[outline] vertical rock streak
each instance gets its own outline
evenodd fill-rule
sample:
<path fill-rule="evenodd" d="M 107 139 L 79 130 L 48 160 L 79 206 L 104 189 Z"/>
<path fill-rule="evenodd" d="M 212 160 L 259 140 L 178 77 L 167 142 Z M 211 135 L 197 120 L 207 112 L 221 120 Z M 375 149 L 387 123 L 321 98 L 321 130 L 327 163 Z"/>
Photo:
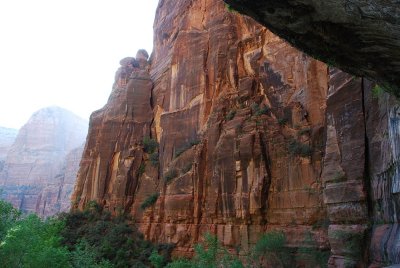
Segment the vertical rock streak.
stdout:
<path fill-rule="evenodd" d="M 382 102 L 378 103 L 370 95 L 372 84 L 325 65 L 296 50 L 250 19 L 227 11 L 222 2 L 214 0 L 161 0 L 159 4 L 154 25 L 154 51 L 149 61 L 140 53 L 134 58 L 123 59 L 109 100 L 104 108 L 93 113 L 88 137 L 73 197 L 77 207 L 82 208 L 91 200 L 95 200 L 115 214 L 123 212 L 133 215 L 134 221 L 147 238 L 153 241 L 175 243 L 175 252 L 180 255 L 192 255 L 193 247 L 207 230 L 216 233 L 225 246 L 238 249 L 238 254 L 245 254 L 264 231 L 277 229 L 285 231 L 289 247 L 307 246 L 331 250 L 330 267 L 364 266 L 367 262 L 365 254 L 371 215 L 375 223 L 370 251 L 377 245 L 376 256 L 370 252 L 372 262 L 383 263 L 381 256 L 389 247 L 395 256 L 399 250 L 386 246 L 387 228 L 379 231 L 377 211 L 368 211 L 369 203 L 382 204 L 386 210 L 393 206 L 398 187 L 397 170 L 399 125 L 397 112 L 384 113 Z M 145 148 L 144 137 L 159 143 L 154 152 Z M 369 185 L 368 174 L 371 174 L 371 196 L 366 195 Z M 157 200 L 149 205 L 149 197 L 158 196 Z M 383 175 L 390 166 L 396 166 L 389 174 Z M 385 129 L 390 129 L 386 138 L 381 135 Z M 379 155 L 383 161 L 375 161 Z"/>

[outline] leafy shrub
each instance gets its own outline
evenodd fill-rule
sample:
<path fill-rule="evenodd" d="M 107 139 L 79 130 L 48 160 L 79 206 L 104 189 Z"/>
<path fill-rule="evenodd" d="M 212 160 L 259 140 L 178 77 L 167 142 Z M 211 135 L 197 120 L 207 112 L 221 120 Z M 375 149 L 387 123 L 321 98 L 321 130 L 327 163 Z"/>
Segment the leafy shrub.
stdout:
<path fill-rule="evenodd" d="M 182 173 L 186 173 L 190 171 L 192 169 L 192 165 L 194 164 L 191 163 L 189 163 L 186 165 L 185 166 L 182 170 Z"/>
<path fill-rule="evenodd" d="M 312 153 L 312 150 L 310 146 L 306 144 L 303 144 L 294 139 L 293 139 L 289 142 L 288 147 L 288 151 L 293 155 L 295 155 L 303 157 L 310 157 Z"/>
<path fill-rule="evenodd" d="M 311 132 L 311 128 L 304 128 L 300 130 L 297 132 L 298 137 L 299 136 L 305 135 L 307 134 L 308 136 Z"/>
<path fill-rule="evenodd" d="M 292 261 L 291 255 L 287 248 L 285 248 L 286 239 L 284 234 L 281 232 L 274 231 L 263 234 L 257 242 L 254 248 L 250 257 L 250 262 L 254 265 L 251 267 L 265 267 L 263 266 L 272 267 L 291 267 Z"/>
<path fill-rule="evenodd" d="M 151 267 L 149 259 L 152 252 L 156 250 L 161 252 L 164 263 L 170 260 L 171 245 L 160 245 L 156 246 L 143 239 L 143 235 L 131 226 L 127 218 L 123 214 L 119 217 L 112 218 L 110 213 L 97 208 L 98 204 L 94 201 L 90 201 L 84 211 L 77 211 L 61 214 L 56 218 L 42 220 L 35 215 L 30 215 L 24 218 L 19 218 L 20 212 L 13 209 L 10 204 L 0 201 L 0 219 L 11 219 L 10 226 L 0 246 L 0 267 L 34 267 L 77 268 L 83 267 L 88 268 Z M 3 220 L 0 224 L 4 225 Z"/>
<path fill-rule="evenodd" d="M 149 159 L 153 167 L 154 166 L 158 166 L 159 162 L 159 154 L 158 152 L 154 152 L 150 154 Z"/>
<path fill-rule="evenodd" d="M 151 154 L 155 152 L 155 150 L 157 150 L 159 145 L 157 141 L 147 136 L 143 138 L 143 148 L 145 152 Z"/>
<path fill-rule="evenodd" d="M 151 263 L 154 267 L 155 268 L 162 268 L 164 265 L 164 259 L 161 255 L 160 256 L 156 250 L 153 250 L 151 255 L 150 255 L 149 259 Z"/>
<path fill-rule="evenodd" d="M 16 209 L 9 203 L 2 200 L 0 200 L 0 244 L 2 240 L 3 241 L 9 229 L 14 226 L 17 221 L 18 221 L 21 215 L 21 212 Z"/>
<path fill-rule="evenodd" d="M 146 166 L 144 163 L 140 163 L 142 164 L 139 166 L 138 172 L 137 170 L 138 177 L 139 177 L 144 174 Z"/>
<path fill-rule="evenodd" d="M 195 256 L 191 260 L 183 259 L 179 259 L 174 261 L 170 263 L 165 267 L 169 268 L 221 268 L 242 268 L 244 267 L 240 260 L 228 253 L 226 249 L 221 246 L 220 245 L 216 236 L 206 233 L 204 243 L 195 245 Z"/>
<path fill-rule="evenodd" d="M 43 221 L 37 216 L 32 214 L 24 218 L 15 222 L 14 226 L 8 230 L 7 234 L 0 246 L 0 267 L 69 267 L 68 259 L 69 255 L 68 250 L 60 245 L 61 238 L 59 234 L 60 230 L 64 227 L 62 221 L 52 220 Z"/>
<path fill-rule="evenodd" d="M 192 147 L 199 144 L 200 142 L 200 140 L 192 140 L 194 141 L 190 141 L 189 144 L 184 145 L 183 147 L 177 150 L 176 151 L 174 156 L 175 158 L 180 156 L 183 153 Z"/>
<path fill-rule="evenodd" d="M 235 110 L 231 110 L 225 117 L 226 121 L 229 121 L 233 119 L 236 113 L 236 111 Z"/>
<path fill-rule="evenodd" d="M 197 140 L 190 141 L 190 146 L 192 147 L 199 144 L 201 141 L 197 139 Z"/>
<path fill-rule="evenodd" d="M 154 193 L 148 197 L 142 202 L 141 206 L 140 206 L 142 210 L 144 210 L 149 207 L 155 204 L 159 196 L 159 193 Z"/>
<path fill-rule="evenodd" d="M 178 172 L 177 170 L 173 168 L 174 169 L 172 169 L 168 171 L 164 174 L 164 180 L 167 184 L 168 183 L 172 180 L 178 176 Z"/>
<path fill-rule="evenodd" d="M 330 254 L 329 250 L 321 251 L 316 248 L 316 244 L 311 235 L 311 233 L 308 233 L 303 243 L 304 246 L 302 246 L 297 249 L 296 260 L 301 263 L 307 267 L 318 267 L 323 268 L 327 267 Z"/>
<path fill-rule="evenodd" d="M 134 227 L 130 223 L 127 217 L 123 215 L 113 218 L 109 212 L 95 213 L 97 212 L 87 210 L 61 214 L 59 218 L 65 225 L 61 232 L 62 240 L 62 244 L 68 248 L 70 252 L 72 267 L 97 267 L 150 267 L 150 263 L 149 258 L 153 250 L 163 248 L 165 245 L 156 246 L 145 240 L 140 232 Z M 169 260 L 169 251 L 163 251 L 165 254 L 164 260 Z M 52 267 L 50 266 L 40 266 L 43 267 Z"/>
<path fill-rule="evenodd" d="M 270 108 L 269 107 L 265 105 L 264 107 L 263 107 L 258 111 L 256 113 L 257 116 L 261 115 L 266 114 L 270 111 Z"/>
<path fill-rule="evenodd" d="M 332 183 L 336 183 L 346 181 L 347 179 L 347 178 L 346 174 L 342 172 L 336 171 L 331 181 Z"/>
<path fill-rule="evenodd" d="M 287 124 L 288 120 L 287 118 L 279 118 L 278 120 L 278 124 L 281 126 L 283 126 Z"/>
<path fill-rule="evenodd" d="M 373 99 L 380 99 L 383 95 L 385 91 L 380 85 L 375 85 L 372 90 L 371 93 Z"/>
<path fill-rule="evenodd" d="M 343 245 L 343 249 L 354 258 L 360 258 L 363 252 L 363 248 L 362 247 L 364 244 L 364 233 L 353 233 L 340 230 L 337 230 L 332 232 L 332 237 L 333 237 L 338 240 L 340 240 Z"/>
<path fill-rule="evenodd" d="M 225 3 L 225 6 L 226 10 L 232 13 L 236 13 L 237 12 L 233 7 L 228 4 Z"/>
<path fill-rule="evenodd" d="M 266 105 L 265 105 L 261 108 L 257 103 L 253 103 L 251 106 L 252 111 L 254 115 L 259 116 L 265 114 L 267 114 L 270 110 L 268 106 Z"/>
<path fill-rule="evenodd" d="M 183 153 L 190 148 L 189 146 L 185 146 L 177 150 L 176 151 L 174 156 L 175 158 L 178 157 Z"/>
<path fill-rule="evenodd" d="M 261 237 L 257 242 L 255 246 L 254 250 L 256 254 L 260 255 L 266 252 L 277 252 L 283 249 L 284 246 L 286 241 L 285 235 L 281 232 L 272 231 L 261 236 Z"/>
<path fill-rule="evenodd" d="M 90 200 L 85 206 L 85 210 L 94 211 L 92 212 L 100 213 L 102 209 L 100 205 L 94 200 Z"/>

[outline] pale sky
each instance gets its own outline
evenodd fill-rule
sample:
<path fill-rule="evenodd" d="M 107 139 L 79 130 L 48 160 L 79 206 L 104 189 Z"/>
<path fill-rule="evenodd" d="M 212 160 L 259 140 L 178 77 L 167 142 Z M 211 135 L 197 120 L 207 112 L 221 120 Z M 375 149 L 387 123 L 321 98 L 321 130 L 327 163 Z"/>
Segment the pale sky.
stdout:
<path fill-rule="evenodd" d="M 32 113 L 41 108 L 56 105 L 70 110 L 81 117 L 88 119 L 92 111 L 99 109 L 105 104 L 111 91 L 115 72 L 119 66 L 119 60 L 128 56 L 135 56 L 138 49 L 145 48 L 150 55 L 152 48 L 154 15 L 159 0 L 0 0 L 0 126 L 6 127 L 19 128 L 27 121 Z"/>

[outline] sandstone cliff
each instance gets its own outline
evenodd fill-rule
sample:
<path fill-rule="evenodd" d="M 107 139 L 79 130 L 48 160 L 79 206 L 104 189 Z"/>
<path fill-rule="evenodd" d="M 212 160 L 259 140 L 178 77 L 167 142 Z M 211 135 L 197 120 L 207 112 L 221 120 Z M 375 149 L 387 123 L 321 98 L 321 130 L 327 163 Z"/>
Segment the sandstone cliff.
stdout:
<path fill-rule="evenodd" d="M 65 210 L 65 203 L 69 201 L 69 197 L 80 158 L 79 150 L 67 157 L 67 154 L 77 147 L 82 147 L 87 131 L 87 122 L 68 111 L 57 107 L 48 107 L 40 110 L 33 114 L 27 123 L 21 128 L 15 141 L 8 152 L 3 169 L 0 174 L 0 189 L 2 189 L 2 198 L 10 202 L 16 207 L 25 212 L 35 212 L 41 216 L 48 216 L 59 212 L 62 203 Z M 64 182 L 68 183 L 65 187 Z"/>
<path fill-rule="evenodd" d="M 223 0 L 233 8 L 252 17 L 289 42 L 296 47 L 313 56 L 353 74 L 372 78 L 385 85 L 398 97 L 400 96 L 400 8 L 399 2 L 395 0 L 381 0 L 369 1 L 357 0 L 345 1 L 333 0 L 325 1 L 303 0 L 283 0 L 277 1 L 261 0 L 257 1 L 245 0 Z"/>
<path fill-rule="evenodd" d="M 8 128 L 0 127 L 0 164 L 1 162 L 2 164 L 5 159 L 8 151 L 13 143 L 17 135 L 18 131 L 17 129 L 12 129 Z M 2 165 L 1 163 L 0 165 L 0 171 Z"/>
<path fill-rule="evenodd" d="M 289 247 L 307 246 L 331 251 L 330 267 L 363 267 L 372 262 L 379 264 L 398 262 L 397 207 L 397 138 L 398 127 L 397 102 L 382 92 L 378 97 L 370 93 L 374 85 L 366 80 L 349 75 L 313 59 L 298 51 L 252 20 L 227 11 L 223 3 L 216 0 L 160 0 L 155 23 L 154 51 L 150 60 L 141 52 L 134 58 L 122 59 L 109 101 L 104 108 L 93 113 L 73 197 L 77 207 L 82 208 L 93 199 L 114 213 L 129 212 L 147 238 L 153 241 L 176 243 L 175 254 L 190 255 L 194 246 L 208 230 L 217 234 L 223 244 L 244 255 L 264 231 L 277 229 L 285 232 Z"/>

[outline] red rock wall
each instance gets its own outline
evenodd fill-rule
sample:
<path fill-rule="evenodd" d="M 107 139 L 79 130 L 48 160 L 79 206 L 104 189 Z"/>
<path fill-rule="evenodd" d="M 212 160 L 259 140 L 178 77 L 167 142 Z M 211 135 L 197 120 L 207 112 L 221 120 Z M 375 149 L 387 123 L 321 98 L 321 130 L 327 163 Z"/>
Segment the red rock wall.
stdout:
<path fill-rule="evenodd" d="M 68 111 L 57 107 L 49 107 L 38 110 L 20 130 L 14 143 L 8 152 L 3 168 L 0 172 L 0 180 L 1 198 L 10 202 L 17 208 L 28 213 L 37 213 L 39 216 L 46 217 L 60 212 L 60 202 L 66 202 L 65 197 L 60 197 L 60 191 L 63 187 L 64 178 L 67 173 L 65 169 L 72 168 L 76 176 L 78 165 L 71 165 L 66 163 L 66 157 L 69 152 L 83 144 L 87 131 L 87 122 Z M 68 195 L 67 202 L 70 203 Z"/>
<path fill-rule="evenodd" d="M 393 97 L 385 93 L 376 94 L 376 91 L 372 91 L 366 90 L 364 96 L 366 113 L 365 114 L 366 123 L 367 157 L 369 189 L 369 210 L 371 218 L 369 223 L 373 223 L 371 231 L 372 231 L 369 253 L 369 259 L 371 263 L 376 263 L 380 265 L 399 264 L 400 260 L 399 248 L 400 238 L 399 226 L 400 218 L 399 211 L 400 199 L 399 153 L 400 129 L 399 125 L 400 119 L 399 109 L 400 105 L 398 101 Z M 371 83 L 365 83 L 366 88 L 372 88 Z"/>
<path fill-rule="evenodd" d="M 284 231 L 290 247 L 307 246 L 331 250 L 330 267 L 364 267 L 368 261 L 369 226 L 380 222 L 370 218 L 378 212 L 370 210 L 374 202 L 386 206 L 384 220 L 389 219 L 396 207 L 390 207 L 392 194 L 371 190 L 368 178 L 371 174 L 368 163 L 379 165 L 377 149 L 390 147 L 393 155 L 397 152 L 395 138 L 376 140 L 374 131 L 380 111 L 385 116 L 381 106 L 366 98 L 373 86 L 368 81 L 353 77 L 321 63 L 296 50 L 250 19 L 228 12 L 223 3 L 215 0 L 161 0 L 156 14 L 154 44 L 154 50 L 148 66 L 142 54 L 122 60 L 109 101 L 104 108 L 93 113 L 88 137 L 73 197 L 77 207 L 83 208 L 88 201 L 95 200 L 116 214 L 122 211 L 131 215 L 142 232 L 152 241 L 176 243 L 175 254 L 191 255 L 193 247 L 207 230 L 216 233 L 223 244 L 244 254 L 257 240 L 264 231 L 277 229 Z M 153 165 L 149 159 L 154 156 L 144 151 L 143 140 L 147 135 L 158 142 L 159 165 Z M 139 207 L 149 196 L 159 193 L 155 204 L 145 209 Z M 391 163 L 397 163 L 394 156 L 386 156 L 384 162 L 374 172 L 385 169 Z M 389 231 L 377 228 L 372 235 L 378 244 L 388 241 L 376 234 Z M 379 263 L 379 256 L 388 250 L 396 256 L 397 250 L 383 246 L 374 258 Z M 376 175 L 375 183 L 387 190 L 388 181 Z M 395 125 L 389 137 L 398 135 Z M 141 63 L 139 68 L 132 67 L 138 59 Z"/>
<path fill-rule="evenodd" d="M 177 243 L 177 252 L 188 253 L 206 230 L 216 232 L 225 245 L 240 247 L 244 253 L 266 229 L 283 228 L 293 246 L 302 243 L 309 232 L 321 247 L 327 247 L 327 228 L 311 228 L 326 218 L 326 210 L 323 204 L 321 182 L 318 177 L 321 172 L 323 129 L 328 76 L 327 67 L 296 50 L 253 21 L 228 12 L 223 4 L 217 1 L 160 1 L 155 26 L 155 47 L 150 69 L 151 81 L 144 68 L 133 71 L 123 62 L 107 106 L 92 115 L 91 126 L 74 196 L 82 206 L 90 200 L 96 200 L 112 211 L 123 209 L 133 215 L 140 228 L 150 240 Z M 159 167 L 153 167 L 142 149 L 142 139 L 149 134 L 159 142 Z M 289 152 L 287 143 L 291 142 L 313 150 L 309 156 L 301 157 Z M 139 206 L 148 196 L 157 192 L 161 194 L 155 206 L 142 212 Z M 177 170 L 178 176 L 167 183 L 162 177 L 170 170 Z M 126 85 L 120 82 L 122 77 L 133 72 Z M 145 162 L 145 173 L 138 177 L 138 169 Z M 268 107 L 263 114 L 257 110 Z M 176 157 L 178 151 L 184 152 Z"/>

